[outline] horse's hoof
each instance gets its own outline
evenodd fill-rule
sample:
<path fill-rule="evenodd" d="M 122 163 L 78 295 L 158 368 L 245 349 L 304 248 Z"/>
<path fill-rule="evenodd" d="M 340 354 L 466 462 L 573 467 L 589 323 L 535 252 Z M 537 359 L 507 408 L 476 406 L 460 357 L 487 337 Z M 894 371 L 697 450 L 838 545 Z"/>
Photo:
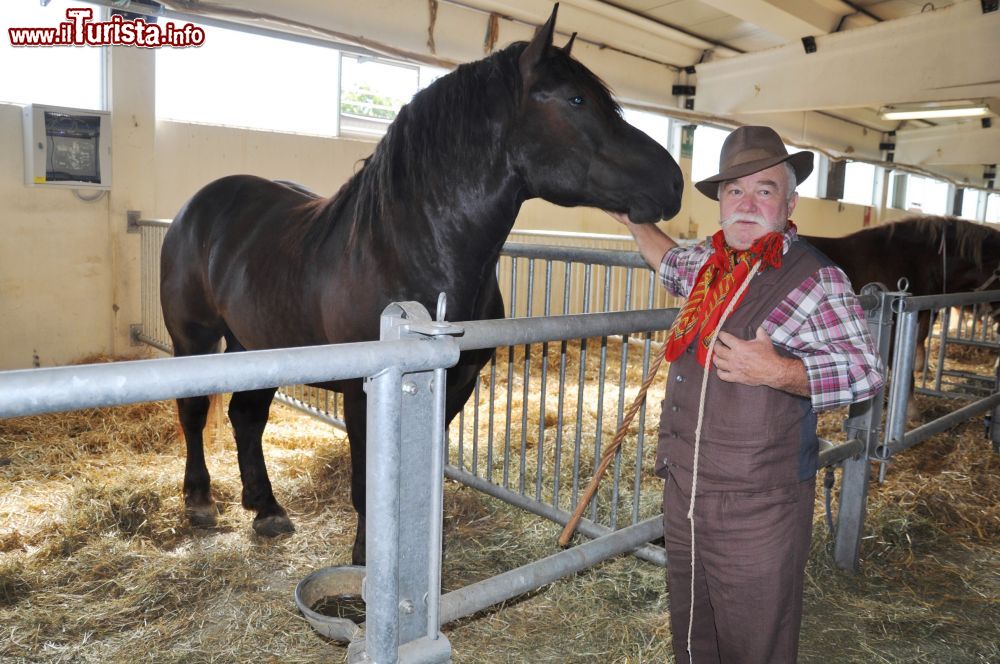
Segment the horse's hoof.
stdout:
<path fill-rule="evenodd" d="M 214 502 L 209 504 L 193 505 L 187 505 L 185 509 L 190 525 L 196 528 L 214 528 L 217 524 L 218 508 Z"/>
<path fill-rule="evenodd" d="M 252 526 L 254 531 L 261 536 L 270 538 L 294 532 L 295 528 L 290 519 L 286 515 L 280 514 L 263 517 L 259 517 L 254 519 Z"/>

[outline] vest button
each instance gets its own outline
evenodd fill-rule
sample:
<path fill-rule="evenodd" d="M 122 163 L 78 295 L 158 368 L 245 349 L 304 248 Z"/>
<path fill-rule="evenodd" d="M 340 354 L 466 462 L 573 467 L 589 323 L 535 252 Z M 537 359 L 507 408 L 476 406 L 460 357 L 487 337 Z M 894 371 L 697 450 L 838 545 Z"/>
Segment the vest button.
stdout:
<path fill-rule="evenodd" d="M 678 433 L 676 432 L 671 432 L 670 435 L 670 437 L 675 439 L 678 437 Z"/>
<path fill-rule="evenodd" d="M 675 379 L 679 383 L 684 381 L 684 377 L 681 375 L 677 375 Z"/>
<path fill-rule="evenodd" d="M 671 411 L 674 412 L 678 412 L 679 410 L 679 406 L 675 405 L 671 406 Z"/>

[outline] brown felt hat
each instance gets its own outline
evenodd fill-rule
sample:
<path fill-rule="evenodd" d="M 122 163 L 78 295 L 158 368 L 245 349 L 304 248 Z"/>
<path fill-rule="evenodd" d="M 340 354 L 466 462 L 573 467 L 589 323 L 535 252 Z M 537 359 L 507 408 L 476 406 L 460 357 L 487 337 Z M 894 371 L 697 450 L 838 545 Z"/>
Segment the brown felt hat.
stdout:
<path fill-rule="evenodd" d="M 799 152 L 789 155 L 779 135 L 772 128 L 761 126 L 744 126 L 733 131 L 724 141 L 720 157 L 720 173 L 695 183 L 695 187 L 703 194 L 714 200 L 718 200 L 718 188 L 721 183 L 761 171 L 786 161 L 792 166 L 796 176 L 796 184 L 801 184 L 813 170 L 813 154 L 808 151 Z"/>

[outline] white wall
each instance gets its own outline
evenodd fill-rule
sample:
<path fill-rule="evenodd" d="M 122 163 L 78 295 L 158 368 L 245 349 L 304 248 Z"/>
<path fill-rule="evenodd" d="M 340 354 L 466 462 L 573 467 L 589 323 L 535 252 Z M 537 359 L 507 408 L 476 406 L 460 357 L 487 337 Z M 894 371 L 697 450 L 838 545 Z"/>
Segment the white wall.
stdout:
<path fill-rule="evenodd" d="M 82 202 L 66 189 L 29 188 L 24 185 L 21 106 L 0 105 L 0 290 L 0 369 L 31 367 L 35 362 L 45 365 L 57 364 L 86 354 L 111 351 L 112 285 L 112 263 L 110 259 L 109 202 L 106 197 L 95 203 Z"/>
<path fill-rule="evenodd" d="M 126 210 L 139 210 L 148 218 L 170 218 L 190 195 L 214 178 L 236 172 L 297 181 L 326 196 L 334 193 L 375 145 L 357 140 L 324 138 L 170 122 L 156 122 L 154 115 L 153 52 L 139 49 L 114 48 L 111 57 L 113 188 L 111 194 L 95 203 L 82 202 L 66 189 L 28 188 L 23 183 L 21 107 L 0 104 L 0 344 L 0 370 L 65 364 L 95 354 L 127 356 L 145 351 L 129 344 L 129 325 L 139 322 L 139 236 L 126 232 Z M 589 209 L 561 209 L 537 200 L 526 203 L 515 227 L 521 229 L 541 228 L 602 233 L 625 233 L 623 229 L 603 213 Z M 803 199 L 794 217 L 803 233 L 839 235 L 861 228 L 863 207 Z M 674 236 L 703 237 L 716 231 L 717 205 L 687 185 L 682 213 L 662 226 Z"/>

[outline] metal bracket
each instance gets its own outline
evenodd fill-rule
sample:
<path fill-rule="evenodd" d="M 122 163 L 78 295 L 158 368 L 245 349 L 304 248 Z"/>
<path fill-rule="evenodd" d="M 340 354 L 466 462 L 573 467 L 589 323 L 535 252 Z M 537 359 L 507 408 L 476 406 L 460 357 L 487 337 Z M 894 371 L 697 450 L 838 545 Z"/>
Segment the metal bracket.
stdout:
<path fill-rule="evenodd" d="M 139 323 L 129 325 L 129 330 L 130 346 L 139 346 L 143 345 L 140 336 L 143 330 L 143 325 Z"/>
<path fill-rule="evenodd" d="M 402 338 L 409 333 L 414 333 L 429 337 L 444 336 L 458 336 L 464 333 L 464 328 L 451 324 L 444 320 L 445 314 L 445 294 L 441 293 L 438 300 L 437 311 L 437 320 L 432 321 L 426 308 L 418 302 L 412 301 L 393 303 L 383 312 L 381 338 L 385 339 L 390 338 L 397 339 Z M 396 315 L 395 320 L 389 320 L 388 316 Z"/>
<path fill-rule="evenodd" d="M 129 210 L 127 213 L 127 233 L 140 233 L 141 229 L 139 222 L 141 218 L 141 211 Z"/>
<path fill-rule="evenodd" d="M 868 459 L 875 460 L 874 455 L 875 449 L 881 439 L 883 428 L 880 426 L 876 426 L 870 429 L 862 427 L 854 426 L 849 425 L 846 419 L 843 428 L 847 440 L 856 439 L 863 441 L 865 446 L 863 452 Z"/>

